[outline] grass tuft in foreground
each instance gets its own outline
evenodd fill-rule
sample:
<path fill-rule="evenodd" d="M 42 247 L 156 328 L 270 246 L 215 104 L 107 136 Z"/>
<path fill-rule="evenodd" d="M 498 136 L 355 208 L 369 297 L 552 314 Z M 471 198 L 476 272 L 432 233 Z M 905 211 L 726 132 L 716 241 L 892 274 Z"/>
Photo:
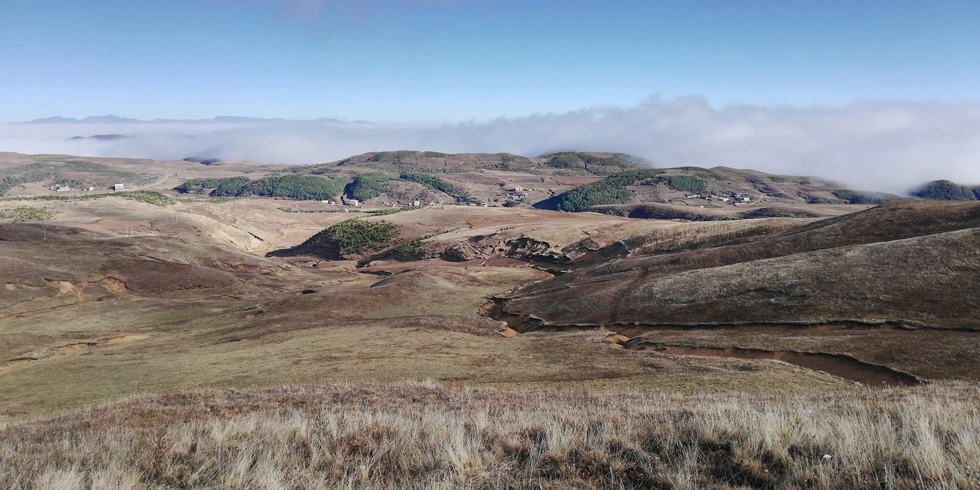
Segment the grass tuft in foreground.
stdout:
<path fill-rule="evenodd" d="M 235 391 L 204 391 L 161 397 L 136 398 L 51 419 L 11 424 L 0 432 L 0 479 L 15 488 L 223 488 L 248 489 L 279 488 L 592 488 L 596 489 L 777 488 L 976 488 L 980 476 L 980 391 L 976 386 L 956 385 L 897 390 L 866 390 L 847 395 L 761 398 L 745 396 L 685 397 L 666 395 L 613 395 L 504 392 L 419 385 L 354 385 Z"/>

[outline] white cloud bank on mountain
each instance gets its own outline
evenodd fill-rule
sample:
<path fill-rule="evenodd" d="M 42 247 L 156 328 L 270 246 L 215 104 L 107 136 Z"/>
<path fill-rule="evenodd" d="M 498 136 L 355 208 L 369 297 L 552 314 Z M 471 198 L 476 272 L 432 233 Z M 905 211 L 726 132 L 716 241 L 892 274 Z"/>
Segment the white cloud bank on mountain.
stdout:
<path fill-rule="evenodd" d="M 300 121 L 240 124 L 214 122 L 135 124 L 0 124 L 0 151 L 122 157 L 139 157 L 166 160 L 195 156 L 280 163 L 322 163 L 369 151 L 411 149 L 450 152 L 507 152 L 528 156 L 564 149 L 624 152 L 650 160 L 656 166 L 725 166 L 791 175 L 816 176 L 840 181 L 854 188 L 902 192 L 931 179 L 948 179 L 971 185 L 980 184 L 980 103 L 859 102 L 845 106 L 800 108 L 790 107 L 731 106 L 715 110 L 698 96 L 673 100 L 650 99 L 631 108 L 592 108 L 566 113 L 537 114 L 525 117 L 442 125 L 346 124 L 330 121 Z M 71 136 L 120 133 L 131 137 L 111 141 L 69 140 Z"/>

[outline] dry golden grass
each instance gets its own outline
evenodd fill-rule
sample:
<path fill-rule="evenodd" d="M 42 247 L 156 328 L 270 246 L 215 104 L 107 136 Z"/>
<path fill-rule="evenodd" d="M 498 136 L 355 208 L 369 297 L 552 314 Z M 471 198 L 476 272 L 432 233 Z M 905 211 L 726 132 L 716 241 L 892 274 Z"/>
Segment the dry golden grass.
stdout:
<path fill-rule="evenodd" d="M 0 427 L 0 479 L 17 489 L 132 489 L 513 488 L 675 489 L 696 488 L 977 488 L 980 472 L 980 391 L 975 385 L 949 385 L 897 390 L 866 390 L 836 396 L 701 396 L 494 391 L 418 383 L 393 385 L 355 384 L 234 391 L 202 391 L 162 397 L 139 397 L 50 418 Z"/>

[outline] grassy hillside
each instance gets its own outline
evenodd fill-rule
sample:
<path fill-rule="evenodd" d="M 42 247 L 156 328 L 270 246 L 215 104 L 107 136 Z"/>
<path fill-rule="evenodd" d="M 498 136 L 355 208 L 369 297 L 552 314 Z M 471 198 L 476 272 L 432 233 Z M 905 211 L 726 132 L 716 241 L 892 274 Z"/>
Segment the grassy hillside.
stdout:
<path fill-rule="evenodd" d="M 625 240 L 616 261 L 599 262 L 530 288 L 507 303 L 508 312 L 532 315 L 554 324 L 583 323 L 607 324 L 613 322 L 648 324 L 744 323 L 789 321 L 818 323 L 851 319 L 921 323 L 938 328 L 955 326 L 978 329 L 970 301 L 963 302 L 962 298 L 980 294 L 980 285 L 973 280 L 975 254 L 973 249 L 980 223 L 980 204 L 940 205 L 926 201 L 903 200 L 858 213 L 818 221 L 776 234 L 764 222 L 759 225 L 760 236 L 749 240 L 735 238 L 730 241 L 682 244 L 675 236 L 671 244 L 652 236 Z"/>
<path fill-rule="evenodd" d="M 735 358 L 767 358 L 806 363 L 810 358 L 841 367 L 840 376 L 856 380 L 861 372 L 887 367 L 926 378 L 973 379 L 980 371 L 963 363 L 978 350 L 980 278 L 980 206 L 975 202 L 948 203 L 906 199 L 854 214 L 801 223 L 797 220 L 764 220 L 755 225 L 745 224 L 726 233 L 667 230 L 636 236 L 585 255 L 564 266 L 566 273 L 498 299 L 499 309 L 492 315 L 519 331 L 579 329 L 587 325 L 600 326 L 632 339 L 622 344 L 626 348 L 692 355 L 722 355 Z"/>

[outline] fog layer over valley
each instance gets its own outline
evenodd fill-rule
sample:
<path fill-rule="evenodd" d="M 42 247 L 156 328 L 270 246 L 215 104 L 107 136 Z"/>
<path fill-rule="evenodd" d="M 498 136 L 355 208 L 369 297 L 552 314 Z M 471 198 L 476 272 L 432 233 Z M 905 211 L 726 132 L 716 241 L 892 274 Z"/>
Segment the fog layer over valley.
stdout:
<path fill-rule="evenodd" d="M 345 122 L 331 119 L 299 121 L 231 119 L 156 122 L 12 124 L 0 125 L 0 149 L 24 153 L 56 153 L 108 157 L 132 157 L 172 160 L 193 156 L 235 161 L 256 161 L 297 164 L 327 162 L 370 151 L 409 149 L 428 149 L 446 152 L 507 152 L 528 157 L 570 148 L 587 151 L 621 151 L 649 160 L 656 167 L 686 166 L 747 168 L 784 175 L 808 175 L 838 180 L 849 187 L 905 194 L 926 180 L 945 179 L 972 185 L 980 182 L 980 106 L 974 103 L 857 102 L 844 106 L 791 107 L 737 106 L 713 108 L 700 96 L 668 100 L 653 97 L 633 107 L 594 107 L 566 113 L 536 114 L 524 117 L 442 124 Z M 124 134 L 127 138 L 101 139 L 90 136 Z"/>

